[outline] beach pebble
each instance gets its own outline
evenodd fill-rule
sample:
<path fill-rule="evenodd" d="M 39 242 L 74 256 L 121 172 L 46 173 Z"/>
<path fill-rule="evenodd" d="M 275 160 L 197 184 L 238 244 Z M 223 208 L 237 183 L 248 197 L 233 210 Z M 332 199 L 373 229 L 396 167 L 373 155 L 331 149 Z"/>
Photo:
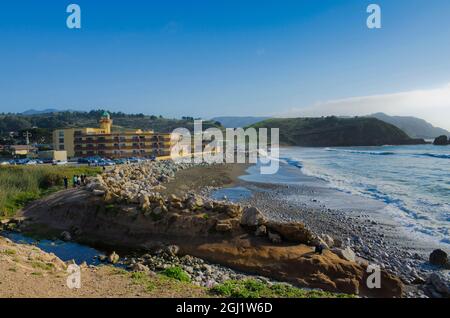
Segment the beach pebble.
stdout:
<path fill-rule="evenodd" d="M 108 257 L 108 262 L 112 263 L 110 264 L 114 264 L 118 263 L 118 262 L 120 258 L 119 256 L 116 252 L 112 252 Z"/>

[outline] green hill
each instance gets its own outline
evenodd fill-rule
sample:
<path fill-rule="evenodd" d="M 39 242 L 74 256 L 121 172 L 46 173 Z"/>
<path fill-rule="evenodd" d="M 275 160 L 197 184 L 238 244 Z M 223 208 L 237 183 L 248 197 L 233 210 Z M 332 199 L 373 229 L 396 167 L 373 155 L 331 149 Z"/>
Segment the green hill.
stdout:
<path fill-rule="evenodd" d="M 421 139 L 413 139 L 397 127 L 374 118 L 354 117 L 356 118 L 340 118 L 334 117 L 310 118 L 305 118 L 269 119 L 250 126 L 256 128 L 279 128 L 280 132 L 280 144 L 285 145 L 313 147 L 344 146 L 375 146 L 386 145 L 421 144 L 425 141 Z"/>

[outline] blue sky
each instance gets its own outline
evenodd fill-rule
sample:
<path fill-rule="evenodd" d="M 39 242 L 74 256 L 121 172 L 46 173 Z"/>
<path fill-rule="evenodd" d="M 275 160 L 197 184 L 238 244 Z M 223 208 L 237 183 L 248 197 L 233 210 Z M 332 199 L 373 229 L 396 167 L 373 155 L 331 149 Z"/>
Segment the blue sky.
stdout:
<path fill-rule="evenodd" d="M 314 115 L 321 109 L 334 113 L 334 109 L 323 107 L 337 101 L 345 104 L 348 99 L 416 93 L 420 91 L 446 93 L 450 77 L 450 0 L 391 0 L 387 1 L 341 0 L 250 1 L 246 0 L 130 1 L 88 1 L 72 0 L 82 8 L 82 30 L 69 30 L 65 23 L 69 1 L 25 0 L 2 2 L 0 14 L 0 111 L 21 111 L 31 108 L 89 109 L 100 108 L 177 117 L 185 115 L 208 117 L 220 115 L 265 115 L 292 114 L 307 109 Z M 382 30 L 369 30 L 366 26 L 366 8 L 372 2 L 382 7 Z M 412 115 L 423 115 L 425 108 L 448 109 L 448 104 L 438 104 L 445 98 L 438 96 L 435 105 L 414 106 L 411 110 Z M 408 113 L 395 102 L 379 108 L 394 114 Z M 363 99 L 358 110 L 371 112 L 374 106 L 366 107 L 367 102 Z M 435 123 L 450 128 L 450 123 L 429 117 Z"/>

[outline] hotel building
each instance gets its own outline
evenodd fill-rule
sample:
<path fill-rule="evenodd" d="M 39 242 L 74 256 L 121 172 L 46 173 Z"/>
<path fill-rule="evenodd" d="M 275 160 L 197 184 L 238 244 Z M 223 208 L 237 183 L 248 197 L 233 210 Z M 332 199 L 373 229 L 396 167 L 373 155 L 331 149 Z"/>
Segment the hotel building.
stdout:
<path fill-rule="evenodd" d="M 121 158 L 153 156 L 157 157 L 170 155 L 172 143 L 170 133 L 156 133 L 152 131 L 146 131 L 138 130 L 134 131 L 112 132 L 111 128 L 113 122 L 108 112 L 104 112 L 99 122 L 99 128 L 75 128 L 55 130 L 53 133 L 53 138 L 54 150 L 63 151 L 67 151 L 68 158 L 74 158 L 98 156 L 109 158 Z"/>

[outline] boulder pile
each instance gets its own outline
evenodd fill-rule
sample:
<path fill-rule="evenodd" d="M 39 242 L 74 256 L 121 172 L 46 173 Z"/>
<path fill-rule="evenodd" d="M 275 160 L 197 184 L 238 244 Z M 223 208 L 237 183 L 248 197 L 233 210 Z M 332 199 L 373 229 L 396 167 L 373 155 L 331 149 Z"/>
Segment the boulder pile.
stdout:
<path fill-rule="evenodd" d="M 164 183 L 174 179 L 177 171 L 192 167 L 196 164 L 184 163 L 175 163 L 171 161 L 159 161 L 119 166 L 94 178 L 90 179 L 87 188 L 96 196 L 103 196 L 107 204 L 129 204 L 138 206 L 143 215 L 156 221 L 167 219 L 172 223 L 177 220 L 181 220 L 194 227 L 198 224 L 198 220 L 187 220 L 186 215 L 200 217 L 206 220 L 211 218 L 210 222 L 203 222 L 206 231 L 212 231 L 225 234 L 234 232 L 243 228 L 259 237 L 265 237 L 274 244 L 279 244 L 285 241 L 300 244 L 321 245 L 325 248 L 331 248 L 333 244 L 333 239 L 327 235 L 320 237 L 316 235 L 300 222 L 285 223 L 268 220 L 258 208 L 250 206 L 246 207 L 226 201 L 213 200 L 195 193 L 187 193 L 180 197 L 173 195 L 165 196 L 160 192 L 164 189 Z"/>
<path fill-rule="evenodd" d="M 153 254 L 148 253 L 143 255 L 126 259 L 124 263 L 130 271 L 145 272 L 150 274 L 163 271 L 169 268 L 178 267 L 185 271 L 190 280 L 196 285 L 210 288 L 230 280 L 254 279 L 270 283 L 269 279 L 258 276 L 244 274 L 221 265 L 209 263 L 203 259 L 188 255 L 178 255 L 179 248 L 175 245 L 171 245 L 155 250 Z"/>
<path fill-rule="evenodd" d="M 168 182 L 174 178 L 177 171 L 188 168 L 193 166 L 193 164 L 187 163 L 175 163 L 172 161 L 158 161 L 154 162 L 147 162 L 136 164 L 117 166 L 113 169 L 89 180 L 87 187 L 95 196 L 105 196 L 109 202 L 117 202 L 140 203 L 140 197 L 143 195 L 149 195 L 164 188 L 162 184 Z"/>

